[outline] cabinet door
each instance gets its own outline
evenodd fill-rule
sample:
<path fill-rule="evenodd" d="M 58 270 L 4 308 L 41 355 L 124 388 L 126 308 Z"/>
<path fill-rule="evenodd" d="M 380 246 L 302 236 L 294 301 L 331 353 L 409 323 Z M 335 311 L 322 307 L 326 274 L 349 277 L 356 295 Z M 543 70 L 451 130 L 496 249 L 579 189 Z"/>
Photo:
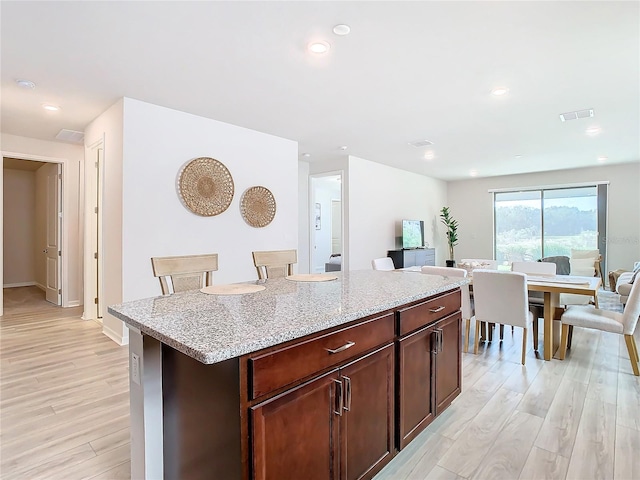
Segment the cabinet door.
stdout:
<path fill-rule="evenodd" d="M 334 370 L 320 377 L 255 406 L 251 408 L 252 460 L 253 478 L 257 480 L 279 480 L 291 478 L 294 473 L 296 478 L 324 480 L 338 478 L 338 455 L 334 453 L 334 447 L 338 445 L 339 421 L 341 417 L 336 413 L 341 406 L 342 398 L 342 384 L 339 379 L 338 371 Z"/>
<path fill-rule="evenodd" d="M 426 258 L 427 260 L 426 250 L 422 249 L 418 250 L 416 250 L 416 257 L 415 261 L 417 266 L 421 266 L 426 265 Z"/>
<path fill-rule="evenodd" d="M 403 250 L 404 264 L 403 266 L 406 267 L 416 266 L 416 250 Z"/>
<path fill-rule="evenodd" d="M 341 480 L 353 480 L 373 477 L 393 456 L 394 396 L 394 353 L 393 344 L 389 345 L 346 366 L 339 371 L 344 385 L 344 414 L 341 419 Z M 301 475 L 296 478 L 306 478 Z"/>
<path fill-rule="evenodd" d="M 398 381 L 399 385 L 399 449 L 403 448 L 434 419 L 435 414 L 432 387 L 432 367 L 433 363 L 432 340 L 434 333 L 434 327 L 425 327 L 399 341 L 398 357 L 399 371 Z"/>
<path fill-rule="evenodd" d="M 447 317 L 437 322 L 434 326 L 439 337 L 440 335 L 438 352 L 435 359 L 435 394 L 436 400 L 435 411 L 436 415 L 443 411 L 461 391 L 461 314 L 458 312 Z"/>

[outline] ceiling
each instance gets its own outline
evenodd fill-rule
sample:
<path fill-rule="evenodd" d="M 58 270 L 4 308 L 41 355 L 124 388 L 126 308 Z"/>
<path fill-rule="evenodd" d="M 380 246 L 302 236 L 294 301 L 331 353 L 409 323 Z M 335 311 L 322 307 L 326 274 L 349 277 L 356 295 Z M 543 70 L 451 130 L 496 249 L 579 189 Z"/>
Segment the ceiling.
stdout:
<path fill-rule="evenodd" d="M 445 180 L 468 179 L 472 171 L 480 177 L 640 161 L 640 23 L 639 2 L 590 1 L 430 2 L 279 2 L 1 2 L 1 130 L 5 133 L 53 141 L 61 129 L 80 130 L 120 98 L 125 96 L 298 141 L 301 158 L 312 162 L 340 158 L 348 154 Z M 560 122 L 559 113 L 594 108 L 595 117 Z M 312 40 L 324 40 L 332 46 L 327 54 L 313 55 L 305 49 Z M 331 29 L 338 24 L 350 25 L 351 34 L 337 37 Z M 508 94 L 498 97 L 489 92 L 500 85 L 509 88 Z M 18 87 L 18 78 L 35 82 L 34 90 Z M 44 112 L 43 102 L 61 106 L 60 112 Z M 428 139 L 434 145 L 416 148 L 408 143 Z M 588 127 L 600 127 L 600 133 L 591 137 L 585 133 Z M 429 149 L 435 158 L 424 159 Z"/>

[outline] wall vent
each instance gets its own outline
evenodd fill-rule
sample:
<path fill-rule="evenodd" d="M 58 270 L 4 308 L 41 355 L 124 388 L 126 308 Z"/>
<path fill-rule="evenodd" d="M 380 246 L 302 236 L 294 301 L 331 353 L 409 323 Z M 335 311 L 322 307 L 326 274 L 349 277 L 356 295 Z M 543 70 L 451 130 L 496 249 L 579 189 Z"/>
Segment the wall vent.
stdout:
<path fill-rule="evenodd" d="M 433 142 L 426 140 L 416 140 L 418 141 L 410 142 L 409 141 L 409 145 L 416 147 L 423 147 L 433 145 Z"/>
<path fill-rule="evenodd" d="M 589 118 L 594 116 L 594 109 L 584 109 L 584 110 L 568 112 L 559 115 L 561 121 L 563 122 L 571 120 L 575 120 L 581 118 Z"/>
<path fill-rule="evenodd" d="M 67 129 L 63 129 L 54 137 L 59 140 L 68 142 L 77 143 L 82 143 L 84 139 L 84 133 L 80 131 L 75 131 Z"/>

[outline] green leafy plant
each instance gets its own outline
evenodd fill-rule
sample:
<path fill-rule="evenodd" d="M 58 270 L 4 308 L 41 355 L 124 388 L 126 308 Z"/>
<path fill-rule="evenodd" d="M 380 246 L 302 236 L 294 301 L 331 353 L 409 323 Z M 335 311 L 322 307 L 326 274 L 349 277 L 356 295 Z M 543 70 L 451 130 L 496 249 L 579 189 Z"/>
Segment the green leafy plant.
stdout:
<path fill-rule="evenodd" d="M 446 235 L 449 248 L 449 252 L 450 260 L 453 261 L 454 259 L 454 248 L 458 243 L 458 238 L 457 234 L 458 224 L 457 220 L 453 219 L 450 212 L 449 207 L 445 206 L 446 207 L 442 207 L 440 215 L 441 221 L 447 228 Z"/>

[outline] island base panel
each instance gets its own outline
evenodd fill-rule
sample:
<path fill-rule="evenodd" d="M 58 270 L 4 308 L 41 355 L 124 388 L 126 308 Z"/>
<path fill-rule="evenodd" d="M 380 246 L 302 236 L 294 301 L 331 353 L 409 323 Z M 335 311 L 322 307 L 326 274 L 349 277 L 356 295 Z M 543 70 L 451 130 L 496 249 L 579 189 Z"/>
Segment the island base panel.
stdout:
<path fill-rule="evenodd" d="M 164 478 L 178 478 L 183 480 L 212 479 L 242 479 L 240 399 L 239 362 L 237 358 L 214 364 L 205 365 L 163 344 L 162 357 L 164 451 Z"/>

